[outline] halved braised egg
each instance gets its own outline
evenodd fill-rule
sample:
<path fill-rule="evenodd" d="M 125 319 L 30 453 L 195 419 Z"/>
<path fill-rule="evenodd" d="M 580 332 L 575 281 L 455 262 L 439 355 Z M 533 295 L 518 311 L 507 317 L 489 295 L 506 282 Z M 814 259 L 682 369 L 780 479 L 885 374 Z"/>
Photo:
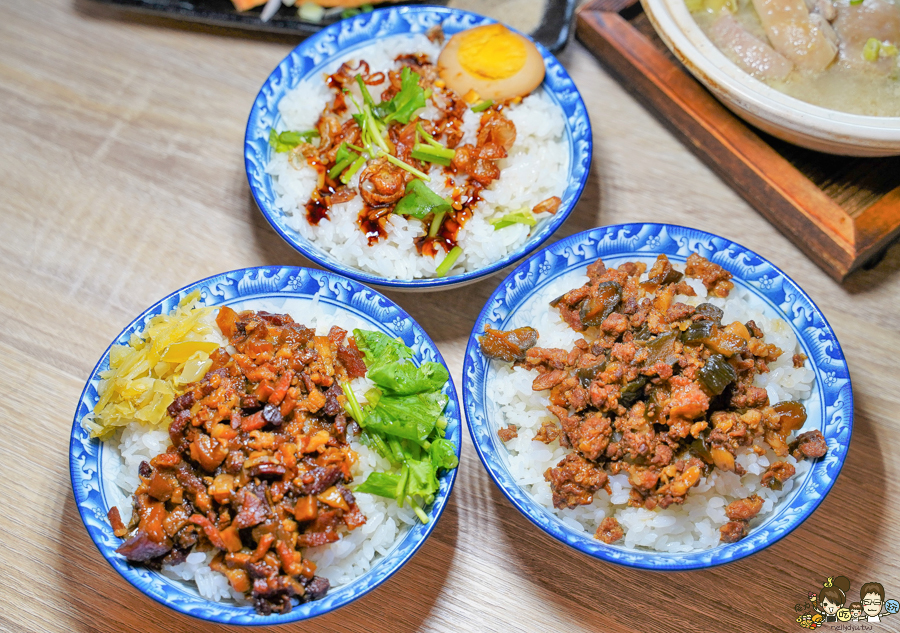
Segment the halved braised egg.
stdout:
<path fill-rule="evenodd" d="M 533 43 L 524 37 L 511 31 L 501 24 L 490 24 L 459 32 L 450 39 L 438 58 L 438 68 L 440 76 L 449 88 L 463 97 L 473 91 L 480 99 L 498 102 L 527 95 L 543 82 L 545 71 L 543 58 Z"/>

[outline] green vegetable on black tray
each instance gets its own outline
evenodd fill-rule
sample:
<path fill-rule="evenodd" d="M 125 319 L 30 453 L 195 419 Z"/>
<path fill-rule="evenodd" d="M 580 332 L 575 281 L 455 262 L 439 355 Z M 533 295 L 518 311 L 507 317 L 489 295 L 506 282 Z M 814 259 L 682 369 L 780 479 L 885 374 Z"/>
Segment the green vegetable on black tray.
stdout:
<path fill-rule="evenodd" d="M 438 472 L 442 469 L 453 469 L 458 465 L 454 445 L 444 437 L 447 422 L 442 413 L 450 399 L 441 392 L 449 377 L 446 367 L 438 363 L 426 362 L 417 367 L 411 360 L 413 351 L 397 339 L 393 339 L 383 333 L 356 329 L 354 335 L 358 347 L 364 356 L 368 377 L 376 386 L 365 394 L 367 403 L 362 406 L 349 383 L 341 383 L 346 399 L 345 409 L 362 428 L 361 441 L 391 462 L 394 468 L 391 472 L 372 472 L 366 480 L 354 488 L 354 492 L 363 492 L 395 499 L 401 507 L 407 502 L 424 524 L 429 518 L 422 508 L 432 503 L 439 489 Z"/>

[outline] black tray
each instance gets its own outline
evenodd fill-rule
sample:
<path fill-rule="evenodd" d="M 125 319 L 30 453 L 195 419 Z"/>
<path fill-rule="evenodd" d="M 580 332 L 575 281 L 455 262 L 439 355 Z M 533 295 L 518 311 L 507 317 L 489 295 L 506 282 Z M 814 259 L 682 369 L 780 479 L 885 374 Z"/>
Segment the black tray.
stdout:
<path fill-rule="evenodd" d="M 164 16 L 175 19 L 204 23 L 227 27 L 281 33 L 293 33 L 306 37 L 341 19 L 339 14 L 319 22 L 309 22 L 298 17 L 296 8 L 281 6 L 276 14 L 264 24 L 259 18 L 263 6 L 239 13 L 230 0 L 92 0 L 99 3 L 123 9 Z M 577 0 L 546 0 L 546 8 L 540 24 L 529 36 L 555 53 L 563 48 L 567 42 L 574 11 Z M 447 0 L 434 0 L 426 4 L 447 5 Z M 396 4 L 424 4 L 421 2 L 402 2 Z"/>

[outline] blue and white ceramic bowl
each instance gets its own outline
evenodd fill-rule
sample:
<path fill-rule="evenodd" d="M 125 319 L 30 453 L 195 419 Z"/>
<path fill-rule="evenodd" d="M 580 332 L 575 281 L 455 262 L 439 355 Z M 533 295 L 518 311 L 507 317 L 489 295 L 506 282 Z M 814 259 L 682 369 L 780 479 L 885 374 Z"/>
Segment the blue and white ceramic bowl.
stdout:
<path fill-rule="evenodd" d="M 565 137 L 569 150 L 568 186 L 561 197 L 563 202 L 556 213 L 538 223 L 523 246 L 509 255 L 483 269 L 441 278 L 406 280 L 389 279 L 356 269 L 339 261 L 292 228 L 281 210 L 276 207 L 271 177 L 266 172 L 271 150 L 268 140 L 270 129 L 280 121 L 278 102 L 291 90 L 308 77 L 317 75 L 334 62 L 349 57 L 354 50 L 389 36 L 423 33 L 439 23 L 447 35 L 495 21 L 476 14 L 444 7 L 422 6 L 400 6 L 375 10 L 331 25 L 298 45 L 277 67 L 262 86 L 250 113 L 245 138 L 245 162 L 250 188 L 261 211 L 278 234 L 300 253 L 323 267 L 367 284 L 399 290 L 434 290 L 471 283 L 506 267 L 535 250 L 561 226 L 578 200 L 587 180 L 592 153 L 592 136 L 587 112 L 578 90 L 566 71 L 550 52 L 536 44 L 544 59 L 546 74 L 542 87 L 563 110 L 566 123 Z"/>
<path fill-rule="evenodd" d="M 82 427 L 82 421 L 98 401 L 99 373 L 109 368 L 109 348 L 94 369 L 82 393 L 74 420 L 70 445 L 70 472 L 76 503 L 87 530 L 100 552 L 123 577 L 146 595 L 178 611 L 202 619 L 225 624 L 258 625 L 278 624 L 307 619 L 330 612 L 364 595 L 386 580 L 410 559 L 430 534 L 445 508 L 456 477 L 456 469 L 441 476 L 439 493 L 428 511 L 430 522 L 425 524 L 418 523 L 403 534 L 388 555 L 376 561 L 371 570 L 348 585 L 333 589 L 321 600 L 300 605 L 287 614 L 260 616 L 249 606 L 212 602 L 200 597 L 193 586 L 170 579 L 156 572 L 133 566 L 114 551 L 122 542 L 113 533 L 107 518 L 115 484 L 104 475 L 104 444 L 92 438 Z M 317 295 L 319 312 L 347 314 L 368 327 L 402 339 L 415 353 L 414 362 L 434 361 L 446 365 L 437 348 L 423 329 L 402 309 L 383 295 L 356 282 L 328 272 L 304 268 L 275 266 L 243 269 L 221 274 L 189 285 L 159 301 L 134 320 L 112 343 L 126 345 L 131 334 L 142 331 L 153 316 L 170 313 L 188 293 L 199 290 L 204 304 L 211 306 L 229 306 L 236 310 L 253 309 L 290 313 L 299 323 Z M 454 443 L 459 457 L 461 424 L 459 405 L 451 378 L 443 391 L 450 398 L 445 413 L 448 421 L 447 438 Z"/>
<path fill-rule="evenodd" d="M 464 406 L 473 443 L 490 476 L 514 506 L 541 529 L 562 542 L 593 557 L 629 566 L 657 570 L 682 570 L 707 567 L 740 559 L 760 550 L 790 533 L 814 511 L 834 484 L 846 456 L 852 429 L 853 403 L 849 373 L 840 345 L 824 317 L 808 296 L 787 275 L 755 253 L 731 241 L 698 230 L 663 224 L 627 224 L 594 229 L 576 234 L 538 252 L 515 269 L 494 292 L 476 321 L 467 348 L 463 373 Z M 666 553 L 604 544 L 588 533 L 571 528 L 519 487 L 508 469 L 508 452 L 497 435 L 499 414 L 491 402 L 486 388 L 497 367 L 481 354 L 476 336 L 483 333 L 487 324 L 496 329 L 508 329 L 518 313 L 543 309 L 533 301 L 547 285 L 572 272 L 581 272 L 600 257 L 610 266 L 636 260 L 652 261 L 660 252 L 683 266 L 690 252 L 696 252 L 732 272 L 735 284 L 756 296 L 792 327 L 816 377 L 810 398 L 805 401 L 809 417 L 806 428 L 818 428 L 827 440 L 828 454 L 813 463 L 809 471 L 793 484 L 793 488 L 747 537 L 739 542 L 687 553 Z"/>

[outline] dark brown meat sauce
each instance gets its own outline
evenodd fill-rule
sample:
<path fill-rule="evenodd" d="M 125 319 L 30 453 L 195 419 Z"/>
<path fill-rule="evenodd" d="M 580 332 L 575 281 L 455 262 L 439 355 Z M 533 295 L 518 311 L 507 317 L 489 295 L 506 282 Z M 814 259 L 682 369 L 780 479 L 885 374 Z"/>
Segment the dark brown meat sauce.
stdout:
<path fill-rule="evenodd" d="M 115 506 L 109 517 L 117 535 L 126 539 L 117 551 L 131 561 L 154 568 L 182 561 L 193 548 L 216 551 L 211 567 L 227 577 L 234 589 L 251 597 L 258 614 L 289 612 L 293 602 L 321 599 L 330 587 L 327 579 L 315 576 L 316 565 L 302 555 L 303 548 L 335 542 L 342 531 L 356 529 L 367 521 L 347 486 L 352 480 L 351 467 L 356 457 L 347 444 L 348 426 L 356 424 L 343 413 L 344 396 L 338 381 L 365 375 L 366 367 L 352 337 L 344 344 L 346 331 L 334 326 L 326 338 L 293 321 L 290 316 L 256 312 L 237 313 L 224 306 L 217 315 L 217 323 L 237 352 L 231 355 L 223 347 L 212 354 L 213 366 L 203 379 L 191 385 L 167 410 L 172 420 L 169 430 L 172 447 L 140 467 L 141 484 L 133 496 L 134 511 L 131 526 L 123 526 Z"/>
<path fill-rule="evenodd" d="M 610 269 L 600 260 L 586 268 L 590 281 L 550 302 L 569 326 L 586 335 L 570 350 L 537 347 L 537 333 L 530 327 L 507 332 L 487 329 L 481 340 L 482 354 L 534 370 L 533 390 L 550 390 L 548 409 L 557 420 L 545 422 L 534 439 L 550 444 L 555 439 L 573 451 L 545 474 L 557 508 L 590 504 L 596 491 L 608 488 L 608 474 L 627 473 L 631 487 L 629 505 L 651 509 L 683 503 L 690 490 L 715 468 L 745 474 L 735 459 L 738 450 L 749 447 L 762 454 L 759 439 L 781 457 L 818 458 L 828 450 L 820 431 L 805 432 L 790 443 L 789 436 L 806 422 L 804 405 L 789 401 L 771 407 L 765 390 L 752 384 L 784 352 L 764 341 L 764 334 L 754 321 L 722 323 L 723 312 L 708 302 L 694 307 L 675 300 L 677 295 L 697 295 L 663 254 L 659 256 L 642 283 L 645 263 L 628 263 Z M 730 272 L 694 253 L 688 258 L 685 275 L 701 280 L 711 295 L 726 297 L 733 286 Z M 722 528 L 722 541 L 734 541 L 748 534 L 748 522 L 761 510 L 761 499 L 752 496 L 729 505 L 729 523 Z M 776 461 L 763 476 L 762 484 L 776 489 L 795 472 L 790 464 Z M 606 543 L 623 532 L 610 521 L 595 535 Z M 793 363 L 805 361 L 796 355 Z"/>

